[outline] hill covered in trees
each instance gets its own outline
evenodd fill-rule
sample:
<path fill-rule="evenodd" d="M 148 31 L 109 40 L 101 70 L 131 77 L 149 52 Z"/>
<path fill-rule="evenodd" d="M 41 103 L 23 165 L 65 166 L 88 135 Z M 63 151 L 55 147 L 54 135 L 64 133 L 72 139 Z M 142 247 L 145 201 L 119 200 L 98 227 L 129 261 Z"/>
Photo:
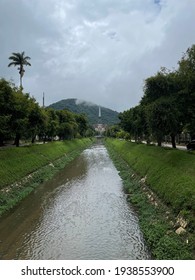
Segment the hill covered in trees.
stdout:
<path fill-rule="evenodd" d="M 60 110 L 67 109 L 75 113 L 81 114 L 85 114 L 88 118 L 90 124 L 94 124 L 98 123 L 99 106 L 90 102 L 80 100 L 76 99 L 65 99 L 60 101 L 59 101 L 48 106 L 50 108 L 52 108 L 56 110 Z M 119 113 L 110 109 L 103 107 L 101 107 L 101 123 L 109 125 L 111 125 L 115 124 L 119 122 L 118 115 Z"/>

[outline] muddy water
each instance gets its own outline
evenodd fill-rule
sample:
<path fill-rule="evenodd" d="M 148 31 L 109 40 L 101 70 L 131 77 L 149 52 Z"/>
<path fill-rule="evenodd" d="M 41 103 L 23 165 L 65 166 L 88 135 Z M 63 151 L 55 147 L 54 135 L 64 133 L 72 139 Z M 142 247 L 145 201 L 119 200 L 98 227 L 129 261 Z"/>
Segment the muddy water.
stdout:
<path fill-rule="evenodd" d="M 149 256 L 139 229 L 137 217 L 131 207 L 127 204 L 125 195 L 122 189 L 122 182 L 104 146 L 100 144 L 85 150 L 80 157 L 75 160 L 52 180 L 41 186 L 32 194 L 12 213 L 0 220 L 0 258 L 3 259 L 147 259 Z"/>

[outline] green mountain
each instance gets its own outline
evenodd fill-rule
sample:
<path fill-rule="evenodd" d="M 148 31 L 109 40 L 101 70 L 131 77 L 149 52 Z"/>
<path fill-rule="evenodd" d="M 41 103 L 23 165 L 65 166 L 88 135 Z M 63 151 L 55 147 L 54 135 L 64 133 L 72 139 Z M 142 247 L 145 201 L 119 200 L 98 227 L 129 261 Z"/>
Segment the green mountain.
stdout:
<path fill-rule="evenodd" d="M 96 124 L 99 122 L 103 124 L 111 125 L 115 124 L 119 122 L 118 115 L 119 113 L 110 109 L 103 107 L 101 107 L 101 119 L 99 119 L 99 106 L 95 104 L 89 102 L 76 99 L 66 99 L 59 101 L 48 106 L 50 108 L 52 108 L 58 110 L 67 109 L 75 113 L 80 113 L 78 114 L 84 113 L 88 118 L 90 124 Z"/>

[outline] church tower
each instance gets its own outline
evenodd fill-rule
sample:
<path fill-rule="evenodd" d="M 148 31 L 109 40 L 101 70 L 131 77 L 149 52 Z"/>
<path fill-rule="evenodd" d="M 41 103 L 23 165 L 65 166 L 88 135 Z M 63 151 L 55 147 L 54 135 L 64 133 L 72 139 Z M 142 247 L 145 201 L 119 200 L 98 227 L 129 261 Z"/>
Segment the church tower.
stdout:
<path fill-rule="evenodd" d="M 99 122 L 101 119 L 101 107 L 99 105 L 99 113 L 98 118 L 99 116 Z"/>

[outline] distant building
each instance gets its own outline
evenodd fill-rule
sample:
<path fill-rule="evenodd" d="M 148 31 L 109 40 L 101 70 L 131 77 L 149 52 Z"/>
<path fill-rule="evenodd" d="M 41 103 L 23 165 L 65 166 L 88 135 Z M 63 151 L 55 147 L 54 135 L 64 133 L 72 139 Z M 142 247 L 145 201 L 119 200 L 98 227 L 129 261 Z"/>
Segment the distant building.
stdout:
<path fill-rule="evenodd" d="M 106 130 L 107 126 L 106 124 L 102 124 L 101 115 L 101 108 L 99 105 L 98 119 L 98 123 L 93 125 L 94 128 L 97 133 L 98 131 L 98 134 L 102 135 Z"/>
<path fill-rule="evenodd" d="M 101 134 L 106 131 L 107 125 L 103 124 L 94 124 L 93 126 L 96 132 L 100 132 L 98 133 Z"/>

